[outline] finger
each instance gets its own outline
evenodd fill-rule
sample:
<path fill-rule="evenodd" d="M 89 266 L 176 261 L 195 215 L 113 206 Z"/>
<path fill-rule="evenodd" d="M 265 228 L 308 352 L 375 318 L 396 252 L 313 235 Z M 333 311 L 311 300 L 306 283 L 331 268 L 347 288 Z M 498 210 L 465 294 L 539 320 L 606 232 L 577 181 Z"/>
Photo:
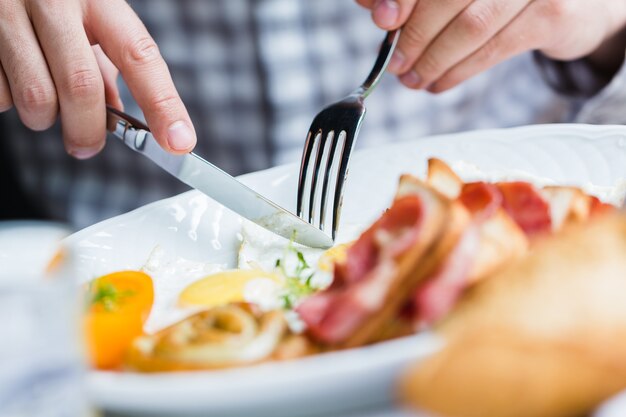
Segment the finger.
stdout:
<path fill-rule="evenodd" d="M 92 47 L 104 81 L 106 103 L 122 111 L 124 107 L 120 96 L 119 89 L 117 85 L 117 79 L 119 71 L 102 50 L 98 44 Z"/>
<path fill-rule="evenodd" d="M 418 0 L 378 0 L 373 2 L 372 7 L 372 17 L 376 25 L 383 29 L 388 30 L 396 29 L 403 25 L 408 19 Z"/>
<path fill-rule="evenodd" d="M 66 149 L 71 155 L 81 159 L 89 158 L 99 152 L 104 147 L 106 132 L 106 117 L 104 97 L 104 84 L 92 49 L 84 30 L 82 11 L 78 0 L 66 0 L 62 2 L 32 2 L 31 13 L 34 25 L 56 86 L 60 109 L 63 134 Z"/>
<path fill-rule="evenodd" d="M 376 0 L 356 0 L 356 3 L 365 8 L 371 10 L 373 9 L 373 5 L 375 4 Z"/>
<path fill-rule="evenodd" d="M 8 82 L 1 65 L 0 66 L 0 113 L 4 112 L 12 108 L 13 104 L 12 100 L 9 86 Z"/>
<path fill-rule="evenodd" d="M 414 64 L 417 59 L 442 30 L 473 0 L 419 0 L 413 9 L 406 23 L 404 24 L 402 32 L 395 51 L 387 69 L 391 72 L 398 75 L 407 73 Z"/>
<path fill-rule="evenodd" d="M 581 58 L 589 55 L 618 32 L 624 29 L 624 16 L 626 12 L 626 4 L 622 2 L 608 2 L 605 7 L 599 7 L 594 13 L 587 10 L 584 3 L 551 1 L 533 4 L 533 10 L 535 14 L 542 14 L 550 24 L 552 34 L 557 35 L 548 37 L 540 48 L 541 52 L 553 59 L 567 61 Z M 618 49 L 623 49 L 623 38 L 620 38 Z M 616 56 L 620 63 L 623 61 L 623 56 Z M 613 55 L 624 55 L 616 50 Z M 572 35 L 577 33 L 585 36 Z"/>
<path fill-rule="evenodd" d="M 434 93 L 443 92 L 480 73 L 514 56 L 527 51 L 537 49 L 542 45 L 549 32 L 548 24 L 543 15 L 536 13 L 533 7 L 528 7 L 510 24 L 492 38 L 478 50 L 452 68 L 427 89 Z M 534 30 L 527 30 L 530 26 Z"/>
<path fill-rule="evenodd" d="M 96 1 L 90 3 L 89 15 L 91 31 L 98 40 L 104 51 L 120 71 L 135 99 L 144 112 L 147 121 L 155 137 L 164 149 L 174 153 L 187 153 L 195 146 L 196 136 L 189 116 L 177 92 L 166 64 L 161 56 L 155 43 L 140 20 L 124 0 L 111 0 L 106 2 Z"/>
<path fill-rule="evenodd" d="M 21 2 L 5 2 L 0 9 L 0 60 L 9 85 L 13 103 L 16 107 L 20 118 L 25 125 L 34 130 L 44 130 L 48 128 L 55 122 L 58 108 L 56 90 L 45 59 L 28 16 Z"/>
<path fill-rule="evenodd" d="M 406 85 L 412 88 L 424 88 L 442 76 L 445 72 L 477 50 L 517 16 L 521 11 L 527 7 L 529 0 L 476 0 L 460 13 L 437 37 L 420 56 L 411 70 L 415 73 L 400 80 L 407 79 Z"/>

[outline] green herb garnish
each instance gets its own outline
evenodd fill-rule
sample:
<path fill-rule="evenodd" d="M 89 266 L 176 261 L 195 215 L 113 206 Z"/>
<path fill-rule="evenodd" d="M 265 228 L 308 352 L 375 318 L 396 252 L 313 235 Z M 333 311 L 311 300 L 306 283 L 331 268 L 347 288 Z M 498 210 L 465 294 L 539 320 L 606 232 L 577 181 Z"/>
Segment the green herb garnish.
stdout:
<path fill-rule="evenodd" d="M 130 290 L 124 291 L 119 291 L 112 283 L 96 284 L 94 289 L 93 283 L 90 283 L 88 295 L 89 295 L 88 302 L 88 306 L 91 307 L 98 305 L 102 305 L 105 311 L 110 312 L 117 310 L 125 298 L 132 296 L 136 293 Z"/>
<path fill-rule="evenodd" d="M 304 254 L 295 247 L 293 237 L 285 249 L 282 259 L 278 259 L 275 264 L 276 270 L 286 279 L 284 290 L 280 297 L 283 303 L 283 309 L 292 309 L 301 299 L 310 295 L 318 290 L 311 284 L 315 273 L 304 258 Z"/>

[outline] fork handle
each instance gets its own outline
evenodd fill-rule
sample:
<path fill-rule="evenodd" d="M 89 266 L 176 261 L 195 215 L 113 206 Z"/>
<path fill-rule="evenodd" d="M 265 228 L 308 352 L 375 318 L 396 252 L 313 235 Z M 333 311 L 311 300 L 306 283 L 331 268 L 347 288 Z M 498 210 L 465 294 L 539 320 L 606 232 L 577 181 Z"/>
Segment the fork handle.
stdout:
<path fill-rule="evenodd" d="M 399 38 L 401 32 L 400 28 L 395 30 L 388 31 L 384 40 L 382 43 L 378 56 L 372 69 L 365 81 L 364 80 L 363 84 L 353 93 L 363 98 L 367 97 L 380 80 L 390 60 Z"/>

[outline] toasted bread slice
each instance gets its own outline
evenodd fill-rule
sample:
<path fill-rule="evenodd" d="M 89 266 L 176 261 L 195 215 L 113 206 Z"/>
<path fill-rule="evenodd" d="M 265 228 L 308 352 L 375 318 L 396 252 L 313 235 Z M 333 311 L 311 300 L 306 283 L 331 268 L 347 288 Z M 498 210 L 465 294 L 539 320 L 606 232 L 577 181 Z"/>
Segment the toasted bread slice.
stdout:
<path fill-rule="evenodd" d="M 526 258 L 481 284 L 459 304 L 439 328 L 446 341 L 445 347 L 431 358 L 415 366 L 402 381 L 402 395 L 410 404 L 442 416 L 487 417 L 566 417 L 586 415 L 603 400 L 626 387 L 626 304 L 624 300 L 626 289 L 626 220 L 624 215 L 611 214 L 597 218 L 586 224 L 568 228 L 561 233 L 538 243 Z"/>
<path fill-rule="evenodd" d="M 495 214 L 478 226 L 479 236 L 479 242 L 477 251 L 468 278 L 468 283 L 473 284 L 486 277 L 491 275 L 502 267 L 522 258 L 526 253 L 529 246 L 529 242 L 525 234 L 506 212 L 502 209 L 498 209 Z"/>
<path fill-rule="evenodd" d="M 345 342 L 341 347 L 354 347 L 372 342 L 383 332 L 383 328 L 393 317 L 397 315 L 421 281 L 433 274 L 447 255 L 453 249 L 470 222 L 470 216 L 466 209 L 459 203 L 450 200 L 422 181 L 409 175 L 403 175 L 398 188 L 397 196 L 416 195 L 432 210 L 438 210 L 438 215 L 429 221 L 438 221 L 437 231 L 433 228 L 431 232 L 422 234 L 420 242 L 400 257 L 397 262 L 394 280 L 389 287 L 383 308 L 378 311 Z"/>
<path fill-rule="evenodd" d="M 459 195 L 463 186 L 463 182 L 459 176 L 443 161 L 437 158 L 431 158 L 428 160 L 427 183 L 433 187 L 442 194 L 451 199 L 456 199 Z"/>
<path fill-rule="evenodd" d="M 419 179 L 406 175 L 401 178 L 395 200 L 391 208 L 354 243 L 349 250 L 347 262 L 335 268 L 335 279 L 330 287 L 304 301 L 297 309 L 308 328 L 309 334 L 318 342 L 332 348 L 345 348 L 367 344 L 377 339 L 386 323 L 395 316 L 411 296 L 413 291 L 421 280 L 431 274 L 439 261 L 450 250 L 458 236 L 456 229 L 462 229 L 469 220 L 469 216 L 461 205 L 453 202 Z"/>
<path fill-rule="evenodd" d="M 420 283 L 432 276 L 446 259 L 449 253 L 453 250 L 466 229 L 470 221 L 470 216 L 461 204 L 452 202 L 449 208 L 446 225 L 440 236 L 424 256 L 418 257 L 409 252 L 399 261 L 396 278 L 393 285 L 390 289 L 383 308 L 378 312 L 364 325 L 353 334 L 343 347 L 353 347 L 376 341 L 384 333 L 386 324 L 399 314 L 400 310 L 412 296 Z"/>
<path fill-rule="evenodd" d="M 584 222 L 590 217 L 590 197 L 584 193 L 581 189 L 575 187 L 555 186 L 547 186 L 540 191 L 549 204 L 552 221 L 552 230 L 557 231 L 567 224 Z"/>

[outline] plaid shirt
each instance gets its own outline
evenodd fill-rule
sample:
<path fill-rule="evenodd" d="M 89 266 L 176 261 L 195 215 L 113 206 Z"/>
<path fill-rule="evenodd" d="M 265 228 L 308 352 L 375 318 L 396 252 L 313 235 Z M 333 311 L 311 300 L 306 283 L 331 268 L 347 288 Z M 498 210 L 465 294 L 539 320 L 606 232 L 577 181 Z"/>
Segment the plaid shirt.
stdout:
<path fill-rule="evenodd" d="M 343 97 L 365 78 L 371 67 L 384 34 L 372 24 L 369 13 L 350 0 L 130 0 L 132 5 L 153 35 L 170 67 L 174 80 L 194 122 L 199 138 L 196 152 L 232 174 L 239 174 L 299 160 L 305 135 L 314 115 L 325 105 Z M 438 95 L 406 89 L 392 76 L 386 76 L 367 101 L 368 112 L 356 146 L 364 147 L 436 134 L 483 128 L 505 127 L 525 124 L 575 121 L 599 123 L 626 122 L 624 77 L 620 74 L 598 94 L 594 90 L 591 99 L 572 98 L 545 83 L 541 67 L 530 53 L 508 61 L 448 92 Z M 112 138 L 102 153 L 89 161 L 76 161 L 65 154 L 58 127 L 42 133 L 32 132 L 23 127 L 13 111 L 0 116 L 3 126 L 2 143 L 15 166 L 20 188 L 49 218 L 66 221 L 76 227 L 82 227 L 158 199 L 177 194 L 188 188 Z M 130 114 L 142 115 L 123 87 L 123 99 Z"/>

